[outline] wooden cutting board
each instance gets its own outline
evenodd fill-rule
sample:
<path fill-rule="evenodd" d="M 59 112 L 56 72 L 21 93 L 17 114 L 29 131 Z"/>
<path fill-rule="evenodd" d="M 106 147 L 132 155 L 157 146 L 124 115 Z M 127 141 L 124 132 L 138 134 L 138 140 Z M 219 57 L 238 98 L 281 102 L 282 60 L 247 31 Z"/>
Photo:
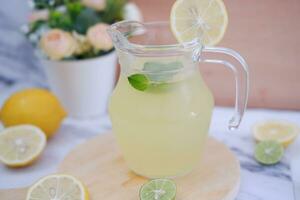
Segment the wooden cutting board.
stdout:
<path fill-rule="evenodd" d="M 92 200 L 99 200 L 103 199 L 108 200 L 139 200 L 138 196 L 139 188 L 148 180 L 136 175 L 129 170 L 126 165 L 111 133 L 107 133 L 90 140 L 76 147 L 64 160 L 58 168 L 58 173 L 67 173 L 76 176 L 84 182 L 89 190 Z M 201 165 L 188 175 L 175 179 L 177 187 L 177 200 L 234 200 L 238 192 L 240 180 L 240 167 L 239 162 L 229 149 L 223 144 L 212 138 L 209 138 L 206 147 L 205 152 L 206 152 Z M 0 191 L 0 199 L 11 200 L 24 200 L 26 195 L 26 188 L 22 189 L 16 189 Z"/>

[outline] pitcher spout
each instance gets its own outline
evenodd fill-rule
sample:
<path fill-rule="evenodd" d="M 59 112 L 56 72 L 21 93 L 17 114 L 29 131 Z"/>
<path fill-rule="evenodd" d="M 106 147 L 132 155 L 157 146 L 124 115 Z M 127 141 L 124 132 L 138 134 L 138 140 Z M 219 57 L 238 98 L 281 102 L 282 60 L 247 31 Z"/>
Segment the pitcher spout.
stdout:
<path fill-rule="evenodd" d="M 130 43 L 128 39 L 130 36 L 131 35 L 136 35 L 139 31 L 141 35 L 143 31 L 144 33 L 145 31 L 145 29 L 143 24 L 139 22 L 135 21 L 121 21 L 110 26 L 110 27 L 107 31 L 109 32 L 108 33 L 112 39 L 114 47 L 117 49 L 126 49 L 130 48 Z"/>

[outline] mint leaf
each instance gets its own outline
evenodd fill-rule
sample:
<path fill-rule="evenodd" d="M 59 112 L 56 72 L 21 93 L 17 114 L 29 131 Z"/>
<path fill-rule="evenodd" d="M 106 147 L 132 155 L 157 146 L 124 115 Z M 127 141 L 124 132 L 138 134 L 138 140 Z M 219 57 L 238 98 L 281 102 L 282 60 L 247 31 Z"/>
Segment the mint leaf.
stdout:
<path fill-rule="evenodd" d="M 164 82 L 169 80 L 177 73 L 173 71 L 176 70 L 183 68 L 183 64 L 180 62 L 176 61 L 174 62 L 167 63 L 155 62 L 145 62 L 144 64 L 144 68 L 143 68 L 146 72 L 150 72 L 149 73 L 148 75 L 150 80 L 156 82 Z"/>
<path fill-rule="evenodd" d="M 157 62 L 145 62 L 144 65 L 144 70 L 148 71 L 152 71 L 156 72 L 165 71 L 176 70 L 182 68 L 183 68 L 183 64 L 182 63 L 178 61 L 174 61 L 174 62 L 165 63 Z"/>
<path fill-rule="evenodd" d="M 144 67 L 143 69 L 147 75 L 141 74 L 135 74 L 128 77 L 129 83 L 136 89 L 141 91 L 145 91 L 146 90 L 150 92 L 162 92 L 168 90 L 170 87 L 170 83 L 167 82 L 177 73 L 176 70 L 183 68 L 183 64 L 180 62 L 176 61 L 174 62 L 165 63 L 159 62 L 146 62 L 144 63 Z"/>
<path fill-rule="evenodd" d="M 154 93 L 163 93 L 169 91 L 173 88 L 173 84 L 171 83 L 153 83 L 151 84 L 150 84 L 149 88 L 148 86 L 147 92 Z"/>
<path fill-rule="evenodd" d="M 133 87 L 138 90 L 143 91 L 147 89 L 149 87 L 150 83 L 150 82 L 146 75 L 142 74 L 134 74 L 130 76 L 129 75 L 128 80 L 132 87 Z"/>

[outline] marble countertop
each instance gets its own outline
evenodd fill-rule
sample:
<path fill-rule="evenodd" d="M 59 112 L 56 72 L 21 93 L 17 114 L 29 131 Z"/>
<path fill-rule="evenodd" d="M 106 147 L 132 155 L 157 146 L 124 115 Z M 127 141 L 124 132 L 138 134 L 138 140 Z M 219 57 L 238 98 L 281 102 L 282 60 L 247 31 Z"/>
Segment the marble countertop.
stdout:
<path fill-rule="evenodd" d="M 299 155 L 300 147 L 300 138 L 288 148 L 283 159 L 279 164 L 272 166 L 263 166 L 257 163 L 253 157 L 254 142 L 251 131 L 251 127 L 258 121 L 269 119 L 287 120 L 296 123 L 300 124 L 300 112 L 265 110 L 260 110 L 249 109 L 246 113 L 243 122 L 238 130 L 234 131 L 227 130 L 227 124 L 233 110 L 229 108 L 224 108 L 219 107 L 215 108 L 212 122 L 210 130 L 210 134 L 227 145 L 239 159 L 241 167 L 241 185 L 237 200 L 293 200 L 293 194 L 289 163 L 293 157 Z M 42 158 L 36 163 L 29 167 L 21 169 L 13 170 L 0 165 L 0 189 L 14 188 L 27 186 L 31 184 L 41 177 L 55 172 L 58 165 L 69 151 L 78 144 L 86 140 L 111 129 L 111 125 L 108 116 L 101 117 L 88 120 L 80 120 L 69 119 L 65 120 L 57 135 L 49 141 Z"/>
<path fill-rule="evenodd" d="M 268 110 L 261 110 L 249 109 L 246 113 L 240 129 L 231 132 L 227 130 L 227 121 L 230 117 L 233 110 L 229 108 L 217 108 L 215 109 L 210 131 L 212 135 L 227 145 L 233 151 L 240 161 L 242 174 L 240 191 L 237 200 L 294 200 L 293 195 L 292 184 L 289 164 L 292 158 L 300 154 L 300 143 L 299 139 L 287 149 L 284 159 L 278 164 L 273 166 L 263 166 L 257 163 L 253 158 L 254 141 L 252 137 L 251 128 L 255 122 L 270 119 L 286 120 L 296 123 L 300 126 L 300 112 Z M 13 92 L 22 88 L 31 87 L 47 87 L 44 74 L 39 63 L 34 57 L 29 45 L 21 34 L 17 30 L 21 22 L 16 22 L 14 17 L 3 9 L 1 7 L 0 12 L 0 102 L 0 106 L 7 97 Z M 90 138 L 109 130 L 111 126 L 108 116 L 103 116 L 96 119 L 84 120 L 79 121 L 70 119 L 65 120 L 57 135 L 49 141 L 43 157 L 36 163 L 29 167 L 21 169 L 13 170 L 0 165 L 0 189 L 14 188 L 27 186 L 31 184 L 40 177 L 55 172 L 57 165 L 74 146 Z M 11 0 L 12 6 L 20 1 L 15 0 Z M 6 9 L 7 4 L 2 7 Z"/>

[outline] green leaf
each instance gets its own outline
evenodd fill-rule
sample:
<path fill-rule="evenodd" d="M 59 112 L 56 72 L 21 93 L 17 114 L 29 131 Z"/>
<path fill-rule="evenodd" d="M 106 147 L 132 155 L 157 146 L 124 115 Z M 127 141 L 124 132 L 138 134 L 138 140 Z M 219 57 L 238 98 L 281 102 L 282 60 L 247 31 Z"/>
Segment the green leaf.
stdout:
<path fill-rule="evenodd" d="M 42 20 L 38 20 L 30 24 L 29 25 L 29 30 L 30 31 L 26 32 L 26 36 L 28 36 L 33 33 L 37 31 L 41 27 L 46 24 L 46 22 Z"/>
<path fill-rule="evenodd" d="M 54 8 L 56 7 L 64 4 L 64 0 L 34 0 L 33 3 L 34 3 L 34 7 L 37 9 L 49 9 Z"/>
<path fill-rule="evenodd" d="M 101 17 L 103 21 L 109 24 L 116 23 L 114 22 L 120 21 L 124 19 L 123 15 L 124 7 L 127 1 L 125 0 L 106 0 L 106 7 L 104 11 L 100 12 Z"/>
<path fill-rule="evenodd" d="M 91 50 L 78 55 L 74 55 L 74 58 L 79 59 L 77 60 L 92 58 L 99 57 L 107 54 L 112 52 L 115 49 L 112 49 L 107 51 L 101 50 L 99 51 Z"/>
<path fill-rule="evenodd" d="M 88 8 L 83 8 L 85 9 L 81 9 L 81 11 L 77 17 L 76 18 L 74 24 L 74 28 L 78 33 L 82 34 L 86 34 L 87 31 L 89 27 L 90 27 L 101 21 L 101 19 L 97 12 L 95 10 Z"/>
<path fill-rule="evenodd" d="M 76 18 L 81 12 L 83 8 L 82 4 L 79 2 L 70 2 L 66 4 L 67 6 L 67 10 L 72 19 L 76 19 Z"/>
<path fill-rule="evenodd" d="M 174 85 L 171 83 L 165 83 L 161 82 L 163 83 L 154 83 L 150 84 L 149 89 L 148 87 L 147 92 L 156 93 L 163 93 L 167 91 L 171 91 L 169 90 L 173 88 L 172 86 Z"/>
<path fill-rule="evenodd" d="M 134 74 L 130 76 L 129 75 L 128 80 L 132 87 L 133 87 L 138 90 L 143 91 L 144 91 L 149 87 L 150 83 L 150 82 L 146 75 L 142 74 Z"/>
<path fill-rule="evenodd" d="M 72 29 L 72 21 L 68 13 L 64 13 L 56 11 L 55 11 L 50 12 L 49 22 L 48 20 L 49 27 L 53 28 L 57 28 L 62 29 L 67 31 L 71 31 Z"/>
<path fill-rule="evenodd" d="M 179 70 L 179 69 L 183 68 L 183 64 L 181 62 L 177 61 L 168 63 L 154 62 L 146 62 L 144 63 L 144 67 L 143 69 L 147 72 L 149 72 L 148 77 L 149 75 L 150 80 L 156 82 L 165 82 L 169 80 L 177 73 L 175 70 Z"/>

